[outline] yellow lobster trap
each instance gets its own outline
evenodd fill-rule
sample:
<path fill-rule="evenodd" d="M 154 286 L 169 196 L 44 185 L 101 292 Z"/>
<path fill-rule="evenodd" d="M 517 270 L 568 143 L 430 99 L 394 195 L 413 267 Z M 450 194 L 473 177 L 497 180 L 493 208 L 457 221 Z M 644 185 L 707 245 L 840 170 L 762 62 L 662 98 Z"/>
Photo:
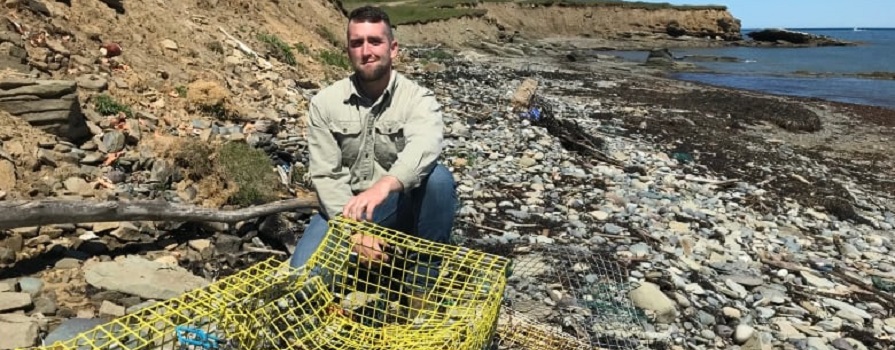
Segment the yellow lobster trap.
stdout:
<path fill-rule="evenodd" d="M 509 262 L 507 258 L 461 247 L 431 242 L 365 222 L 336 218 L 329 221 L 329 231 L 321 245 L 304 267 L 297 269 L 272 258 L 209 285 L 109 322 L 68 340 L 33 349 L 314 349 L 482 349 L 487 347 L 497 327 L 502 298 L 507 281 Z M 376 247 L 388 258 L 371 261 L 358 254 L 356 242 L 360 236 L 372 237 L 382 244 Z"/>

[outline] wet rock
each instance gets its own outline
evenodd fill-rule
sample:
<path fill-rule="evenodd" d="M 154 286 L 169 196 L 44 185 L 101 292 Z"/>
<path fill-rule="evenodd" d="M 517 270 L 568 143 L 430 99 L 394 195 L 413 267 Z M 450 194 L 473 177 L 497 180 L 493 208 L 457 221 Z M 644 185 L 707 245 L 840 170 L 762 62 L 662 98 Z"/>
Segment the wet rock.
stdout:
<path fill-rule="evenodd" d="M 856 44 L 825 36 L 782 29 L 770 28 L 772 29 L 765 29 L 748 33 L 747 36 L 756 41 L 777 43 L 784 42 L 794 44 L 816 46 L 851 46 Z"/>
<path fill-rule="evenodd" d="M 668 67 L 673 66 L 675 62 L 674 57 L 671 51 L 667 49 L 656 49 L 650 51 L 646 60 L 646 64 L 652 66 L 659 66 Z"/>

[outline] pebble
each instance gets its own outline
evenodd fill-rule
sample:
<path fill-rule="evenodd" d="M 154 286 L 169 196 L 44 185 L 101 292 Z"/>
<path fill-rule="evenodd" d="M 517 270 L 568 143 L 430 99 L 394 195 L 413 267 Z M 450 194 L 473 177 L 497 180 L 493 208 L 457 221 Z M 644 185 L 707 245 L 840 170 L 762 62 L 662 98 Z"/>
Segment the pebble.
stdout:
<path fill-rule="evenodd" d="M 748 325 L 740 324 L 735 328 L 733 338 L 736 344 L 742 344 L 751 338 L 754 332 L 754 328 Z"/>

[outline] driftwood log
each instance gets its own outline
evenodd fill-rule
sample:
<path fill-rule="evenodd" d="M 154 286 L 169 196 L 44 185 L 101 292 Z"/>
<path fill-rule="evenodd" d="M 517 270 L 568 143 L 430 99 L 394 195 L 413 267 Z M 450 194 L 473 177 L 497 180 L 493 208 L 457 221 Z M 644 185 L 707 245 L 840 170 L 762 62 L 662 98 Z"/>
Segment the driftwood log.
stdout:
<path fill-rule="evenodd" d="M 111 201 L 97 202 L 70 200 L 8 201 L 0 201 L 0 229 L 6 229 L 44 225 L 124 221 L 166 221 L 187 222 L 192 221 L 233 223 L 253 218 L 291 210 L 315 208 L 318 204 L 316 196 L 305 198 L 298 198 L 278 201 L 256 206 L 232 210 L 224 210 L 171 203 L 164 201 L 145 200 L 139 201 Z"/>

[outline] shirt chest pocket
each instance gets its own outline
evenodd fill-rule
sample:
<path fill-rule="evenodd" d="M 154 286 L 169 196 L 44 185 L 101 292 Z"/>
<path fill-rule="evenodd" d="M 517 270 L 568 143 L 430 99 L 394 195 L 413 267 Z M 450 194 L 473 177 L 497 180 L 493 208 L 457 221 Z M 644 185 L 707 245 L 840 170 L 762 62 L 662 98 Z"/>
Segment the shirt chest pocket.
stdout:
<path fill-rule="evenodd" d="M 375 124 L 376 131 L 375 146 L 375 156 L 377 161 L 386 168 L 390 167 L 397 158 L 397 154 L 404 149 L 406 142 L 403 123 L 397 121 L 387 120 L 381 120 Z"/>
<path fill-rule="evenodd" d="M 361 139 L 361 125 L 359 121 L 351 120 L 333 120 L 330 124 L 330 129 L 341 150 L 341 161 L 343 166 L 351 166 L 357 158 Z"/>

